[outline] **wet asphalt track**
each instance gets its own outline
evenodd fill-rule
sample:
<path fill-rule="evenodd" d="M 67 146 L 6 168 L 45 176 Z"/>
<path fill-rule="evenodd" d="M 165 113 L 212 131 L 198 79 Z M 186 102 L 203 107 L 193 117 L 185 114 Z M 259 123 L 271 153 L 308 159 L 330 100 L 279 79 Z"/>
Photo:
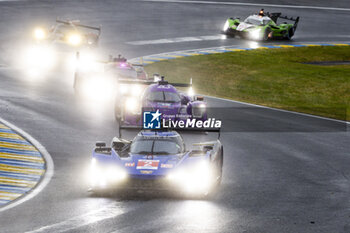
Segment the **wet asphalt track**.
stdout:
<path fill-rule="evenodd" d="M 228 108 L 222 116 L 226 128 L 221 138 L 225 152 L 224 177 L 222 185 L 216 196 L 208 201 L 190 200 L 153 196 L 123 198 L 113 197 L 90 197 L 87 192 L 84 177 L 91 150 L 96 140 L 109 141 L 117 133 L 111 107 L 75 98 L 72 88 L 72 73 L 58 68 L 40 81 L 31 81 L 11 65 L 13 56 L 18 54 L 17 47 L 32 26 L 40 22 L 53 22 L 56 16 L 78 18 L 84 22 L 103 25 L 101 52 L 114 54 L 121 53 L 128 57 L 133 57 L 170 51 L 227 45 L 248 46 L 248 42 L 235 39 L 159 44 L 139 46 L 126 44 L 130 41 L 153 40 L 168 38 L 217 35 L 227 16 L 243 16 L 256 11 L 258 7 L 196 4 L 182 4 L 111 0 L 107 1 L 58 1 L 0 2 L 0 62 L 6 66 L 0 68 L 0 116 L 25 130 L 41 142 L 52 156 L 55 167 L 54 175 L 48 186 L 34 198 L 14 208 L 0 213 L 0 232 L 20 232 L 40 229 L 47 232 L 60 231 L 87 232 L 247 232 L 350 232 L 350 135 L 343 124 L 266 109 L 258 109 L 241 104 L 212 99 L 208 100 L 210 105 Z M 293 16 L 298 15 L 302 18 L 293 42 L 350 41 L 350 11 L 269 8 Z M 271 1 L 264 3 L 328 6 L 350 8 L 349 1 Z M 204 139 L 204 135 L 185 135 L 189 142 Z M 125 135 L 131 137 L 132 131 Z"/>

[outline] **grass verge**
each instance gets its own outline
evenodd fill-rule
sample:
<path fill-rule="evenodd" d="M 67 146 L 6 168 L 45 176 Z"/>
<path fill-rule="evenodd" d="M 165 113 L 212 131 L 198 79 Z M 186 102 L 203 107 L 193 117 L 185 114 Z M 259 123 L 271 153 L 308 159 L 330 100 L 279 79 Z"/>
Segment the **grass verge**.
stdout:
<path fill-rule="evenodd" d="M 350 65 L 338 65 L 326 66 L 303 64 L 308 62 L 323 61 L 350 61 L 350 46 L 320 46 L 311 47 L 272 49 L 260 49 L 245 51 L 187 57 L 163 61 L 146 66 L 148 74 L 159 73 L 166 76 L 168 81 L 189 82 L 190 77 L 193 77 L 194 90 L 198 93 L 278 108 L 350 121 Z"/>

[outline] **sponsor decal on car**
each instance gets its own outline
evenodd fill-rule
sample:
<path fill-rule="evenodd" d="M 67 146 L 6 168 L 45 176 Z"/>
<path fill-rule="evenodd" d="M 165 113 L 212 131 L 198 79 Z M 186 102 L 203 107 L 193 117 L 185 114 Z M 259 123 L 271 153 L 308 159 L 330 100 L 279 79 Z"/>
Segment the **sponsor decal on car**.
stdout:
<path fill-rule="evenodd" d="M 151 174 L 154 172 L 151 170 L 141 170 L 141 172 L 140 170 L 141 174 Z"/>
<path fill-rule="evenodd" d="M 173 168 L 173 164 L 161 164 L 161 168 Z"/>
<path fill-rule="evenodd" d="M 138 161 L 136 169 L 142 169 L 157 170 L 159 165 L 159 160 L 147 160 L 142 159 L 138 160 Z"/>
<path fill-rule="evenodd" d="M 125 163 L 125 167 L 134 167 L 135 165 L 135 163 L 133 162 L 131 163 Z"/>

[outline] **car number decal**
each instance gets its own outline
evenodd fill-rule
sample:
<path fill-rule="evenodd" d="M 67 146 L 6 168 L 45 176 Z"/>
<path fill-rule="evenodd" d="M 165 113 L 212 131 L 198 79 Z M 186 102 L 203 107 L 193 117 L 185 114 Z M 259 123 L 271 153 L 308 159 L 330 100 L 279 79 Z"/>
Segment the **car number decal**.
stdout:
<path fill-rule="evenodd" d="M 147 169 L 156 170 L 158 169 L 159 161 L 160 160 L 143 160 L 142 159 L 138 160 L 138 161 L 136 169 Z"/>

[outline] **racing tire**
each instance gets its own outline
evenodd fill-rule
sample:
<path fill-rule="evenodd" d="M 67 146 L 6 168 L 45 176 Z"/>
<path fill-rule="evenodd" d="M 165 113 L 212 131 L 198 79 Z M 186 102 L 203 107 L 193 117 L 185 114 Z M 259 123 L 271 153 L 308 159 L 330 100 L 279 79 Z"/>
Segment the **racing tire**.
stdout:
<path fill-rule="evenodd" d="M 222 34 L 226 35 L 227 37 L 232 38 L 236 37 L 236 33 L 233 32 L 228 29 L 228 30 L 222 32 Z"/>
<path fill-rule="evenodd" d="M 230 29 L 228 29 L 225 31 L 222 30 L 221 32 L 224 36 L 225 35 L 230 38 L 233 38 L 237 36 L 235 30 L 228 28 Z"/>
<path fill-rule="evenodd" d="M 206 200 L 210 199 L 215 196 L 215 195 L 221 184 L 222 179 L 223 167 L 223 155 L 224 151 L 223 150 L 223 146 L 221 146 L 220 151 L 220 157 L 219 159 L 218 166 L 216 169 L 216 173 L 218 176 L 218 178 L 213 185 L 210 190 L 209 189 L 207 193 L 205 193 L 197 195 L 192 199 L 197 199 Z"/>
<path fill-rule="evenodd" d="M 218 180 L 216 181 L 215 188 L 218 188 L 221 184 L 222 179 L 223 167 L 223 155 L 224 151 L 223 150 L 223 146 L 221 146 L 220 150 L 220 154 L 219 167 L 217 168 Z"/>
<path fill-rule="evenodd" d="M 269 35 L 272 31 L 271 28 L 267 27 L 269 28 L 266 28 L 263 36 L 262 41 L 267 41 L 269 39 Z"/>
<path fill-rule="evenodd" d="M 288 31 L 288 32 L 285 38 L 287 40 L 291 40 L 292 36 L 293 38 L 294 33 L 294 29 L 292 26 Z"/>

